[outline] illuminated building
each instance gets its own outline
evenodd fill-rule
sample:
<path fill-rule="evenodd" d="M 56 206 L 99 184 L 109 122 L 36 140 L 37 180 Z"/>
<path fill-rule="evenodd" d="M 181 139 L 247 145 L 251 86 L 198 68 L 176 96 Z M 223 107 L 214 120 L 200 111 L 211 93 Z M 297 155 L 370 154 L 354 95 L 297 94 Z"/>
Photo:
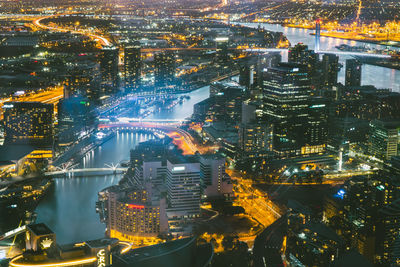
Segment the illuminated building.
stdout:
<path fill-rule="evenodd" d="M 73 98 L 64 99 L 60 100 L 58 104 L 58 114 L 57 112 L 58 120 L 58 134 L 57 132 L 58 140 L 58 144 L 66 143 L 75 141 L 82 132 L 87 132 L 93 130 L 95 125 L 95 117 L 93 104 L 88 101 L 88 99 L 80 97 L 71 97 Z"/>
<path fill-rule="evenodd" d="M 117 238 L 121 240 L 132 242 L 136 244 L 151 244 L 156 243 L 156 239 L 158 235 L 168 232 L 168 223 L 165 211 L 166 207 L 165 199 L 161 199 L 156 196 L 150 194 L 148 190 L 142 186 L 137 186 L 126 189 L 122 189 L 115 187 L 111 187 L 103 191 L 106 196 L 107 216 L 106 220 L 107 226 L 107 235 L 112 238 Z"/>
<path fill-rule="evenodd" d="M 286 258 L 293 264 L 300 262 L 303 266 L 333 266 L 332 264 L 338 257 L 342 251 L 344 251 L 344 240 L 331 229 L 322 223 L 314 222 L 310 222 L 303 225 L 300 224 L 298 229 L 289 230 L 287 241 Z"/>
<path fill-rule="evenodd" d="M 369 137 L 370 149 L 370 154 L 376 157 L 381 159 L 385 159 L 389 160 L 390 158 L 399 154 L 400 128 L 400 121 L 390 120 L 373 120 L 370 124 L 370 133 Z"/>
<path fill-rule="evenodd" d="M 110 96 L 118 92 L 119 86 L 118 64 L 119 56 L 119 52 L 118 48 L 112 47 L 106 47 L 101 50 L 99 57 L 100 68 L 101 80 L 101 96 L 107 95 Z"/>
<path fill-rule="evenodd" d="M 154 67 L 155 85 L 158 86 L 164 86 L 172 84 L 175 78 L 175 70 L 176 72 L 175 63 L 175 54 L 172 52 L 166 51 L 168 52 L 161 52 L 154 55 Z"/>
<path fill-rule="evenodd" d="M 307 66 L 307 71 L 310 79 L 314 77 L 319 59 L 319 55 L 314 52 L 313 50 L 309 50 L 307 45 L 305 45 L 301 43 L 300 43 L 289 49 L 288 60 L 289 63 L 294 63 L 301 64 Z"/>
<path fill-rule="evenodd" d="M 3 105 L 4 115 L 5 137 L 5 143 L 12 144 L 29 144 L 52 147 L 53 137 L 53 120 L 54 108 L 52 104 L 46 104 L 38 102 L 7 102 Z"/>
<path fill-rule="evenodd" d="M 378 215 L 378 221 L 376 227 L 376 245 L 375 258 L 377 263 L 384 265 L 395 262 L 396 264 L 400 259 L 399 254 L 393 256 L 393 252 L 395 252 L 395 241 L 399 238 L 400 232 L 399 224 L 400 222 L 400 198 L 390 204 L 385 206 L 379 210 Z"/>
<path fill-rule="evenodd" d="M 347 60 L 346 61 L 345 80 L 345 85 L 348 86 L 359 86 L 361 85 L 361 81 L 362 65 L 358 60 L 354 59 L 349 59 Z"/>
<path fill-rule="evenodd" d="M 252 122 L 254 123 L 241 124 L 239 127 L 239 143 L 240 149 L 242 153 L 242 157 L 249 158 L 254 158 L 266 156 L 267 153 L 272 150 L 272 129 L 266 123 L 260 122 Z"/>
<path fill-rule="evenodd" d="M 233 187 L 229 176 L 225 170 L 225 158 L 220 155 L 202 155 L 200 158 L 201 178 L 204 189 L 204 195 L 210 198 L 213 197 L 224 196 L 229 197 L 232 193 L 232 189 Z"/>
<path fill-rule="evenodd" d="M 24 253 L 14 258 L 9 262 L 9 266 L 14 267 L 29 267 L 33 266 L 48 267 L 67 267 L 71 266 L 94 267 L 100 267 L 111 266 L 113 256 L 123 254 L 127 252 L 131 249 L 131 245 L 120 242 L 116 239 L 103 238 L 103 239 L 87 241 L 73 244 L 62 245 L 56 244 L 56 235 L 45 224 L 41 223 L 27 226 L 25 236 L 26 249 Z"/>
<path fill-rule="evenodd" d="M 124 74 L 123 72 L 125 87 L 125 91 L 128 92 L 133 92 L 134 89 L 140 84 L 141 68 L 141 50 L 140 46 L 126 46 L 124 49 Z"/>
<path fill-rule="evenodd" d="M 79 65 L 68 71 L 68 73 L 65 78 L 64 85 L 64 98 L 68 98 L 76 96 L 82 97 L 86 97 L 91 100 L 94 101 L 98 100 L 99 96 L 99 89 L 95 87 L 97 86 L 96 81 L 96 69 L 93 63 L 83 62 L 85 63 Z"/>
<path fill-rule="evenodd" d="M 169 218 L 180 219 L 188 219 L 198 217 L 200 214 L 200 185 L 201 181 L 200 168 L 200 163 L 194 161 L 187 157 L 184 160 L 172 159 L 167 160 L 167 177 L 166 182 L 168 206 L 167 213 Z"/>
<path fill-rule="evenodd" d="M 322 68 L 321 66 L 322 74 L 322 85 L 325 87 L 331 87 L 337 84 L 339 68 L 339 57 L 333 54 L 324 54 L 322 58 Z"/>
<path fill-rule="evenodd" d="M 264 107 L 263 111 L 268 121 L 273 127 L 272 147 L 274 152 L 281 157 L 291 157 L 310 154 L 318 154 L 324 152 L 326 145 L 327 127 L 326 104 L 323 99 L 315 98 L 311 98 L 311 92 L 310 79 L 305 66 L 291 63 L 281 63 L 279 66 L 267 69 L 264 73 L 263 95 L 264 99 Z"/>

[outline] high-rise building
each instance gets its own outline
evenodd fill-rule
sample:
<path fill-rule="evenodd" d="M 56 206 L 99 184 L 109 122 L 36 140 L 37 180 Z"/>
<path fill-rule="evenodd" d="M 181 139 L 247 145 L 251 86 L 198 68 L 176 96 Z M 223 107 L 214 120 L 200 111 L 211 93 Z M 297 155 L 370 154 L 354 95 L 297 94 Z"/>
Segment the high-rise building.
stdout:
<path fill-rule="evenodd" d="M 163 86 L 170 85 L 174 81 L 176 68 L 175 67 L 175 55 L 173 52 L 165 51 L 167 52 L 163 52 L 155 54 L 154 59 L 154 68 L 155 82 L 156 86 Z"/>
<path fill-rule="evenodd" d="M 95 125 L 95 116 L 93 104 L 89 102 L 87 98 L 79 97 L 70 97 L 72 98 L 64 99 L 60 100 L 57 106 L 58 107 L 58 111 L 57 115 L 58 119 L 58 143 L 67 143 L 75 141 L 82 131 L 88 132 L 94 129 Z"/>
<path fill-rule="evenodd" d="M 137 183 L 134 187 L 123 189 L 116 187 L 111 187 L 101 192 L 102 197 L 106 197 L 107 213 L 107 237 L 116 238 L 138 244 L 153 244 L 158 235 L 168 232 L 168 223 L 166 215 L 166 204 L 165 199 L 159 198 L 155 198 L 142 186 Z"/>
<path fill-rule="evenodd" d="M 217 197 L 224 196 L 229 197 L 232 193 L 232 184 L 229 176 L 225 170 L 225 158 L 220 155 L 202 155 L 200 159 L 201 177 L 202 184 L 204 189 L 204 194 L 208 197 Z"/>
<path fill-rule="evenodd" d="M 266 156 L 267 152 L 272 151 L 272 129 L 269 125 L 264 122 L 254 122 L 250 123 L 242 124 L 239 127 L 239 147 L 243 158 L 257 158 Z"/>
<path fill-rule="evenodd" d="M 319 103 L 311 97 L 311 84 L 307 69 L 304 65 L 289 63 L 281 63 L 279 66 L 267 69 L 264 73 L 263 91 L 264 105 L 264 113 L 268 122 L 273 125 L 273 138 L 272 136 L 273 151 L 282 157 L 291 157 L 305 154 L 320 153 L 325 150 L 326 141 L 316 136 L 316 131 L 326 131 L 326 129 L 316 129 L 311 132 L 308 129 L 312 127 L 325 125 L 319 120 L 325 120 L 325 117 L 317 116 L 313 108 L 325 108 L 325 104 Z M 318 132 L 318 136 L 324 136 L 326 135 Z"/>
<path fill-rule="evenodd" d="M 3 104 L 4 116 L 5 142 L 9 144 L 29 144 L 52 147 L 53 145 L 53 120 L 54 108 L 52 104 L 46 104 L 38 102 L 7 102 Z"/>
<path fill-rule="evenodd" d="M 300 43 L 289 49 L 288 60 L 290 63 L 294 63 L 301 64 L 307 66 L 307 71 L 310 79 L 314 77 L 316 73 L 317 65 L 319 61 L 319 55 L 312 50 L 308 49 L 308 46 L 301 43 Z"/>
<path fill-rule="evenodd" d="M 84 64 L 79 64 L 68 70 L 64 83 L 64 97 L 65 99 L 73 97 L 86 97 L 92 101 L 97 101 L 100 93 L 97 82 L 98 82 L 98 78 L 96 74 L 98 70 L 97 65 L 92 62 L 84 62 Z"/>
<path fill-rule="evenodd" d="M 400 133 L 400 120 L 373 120 L 370 124 L 370 137 L 369 141 L 370 145 L 370 154 L 380 159 L 389 160 L 391 157 L 399 155 Z"/>
<path fill-rule="evenodd" d="M 201 189 L 200 185 L 201 181 L 200 170 L 200 163 L 187 157 L 183 160 L 177 159 L 169 159 L 167 162 L 167 180 L 166 180 L 168 204 L 167 213 L 169 218 L 176 218 L 177 220 L 186 218 L 188 219 L 198 217 L 200 214 L 200 195 Z"/>
<path fill-rule="evenodd" d="M 248 90 L 254 83 L 254 74 L 255 72 L 254 65 L 248 64 L 246 64 L 240 67 L 239 81 L 239 84 L 246 87 Z"/>
<path fill-rule="evenodd" d="M 322 80 L 321 82 L 324 87 L 331 87 L 337 84 L 338 79 L 339 65 L 339 57 L 334 54 L 324 54 L 322 58 L 322 69 L 321 67 L 322 73 Z"/>
<path fill-rule="evenodd" d="M 124 49 L 124 81 L 125 91 L 128 92 L 132 92 L 140 85 L 141 69 L 141 50 L 140 46 L 126 46 Z"/>
<path fill-rule="evenodd" d="M 119 89 L 119 73 L 118 68 L 119 56 L 119 52 L 118 48 L 114 47 L 106 47 L 101 50 L 99 57 L 100 68 L 101 78 L 101 97 L 106 95 L 110 96 L 117 93 Z"/>
<path fill-rule="evenodd" d="M 347 60 L 346 61 L 345 80 L 345 85 L 348 86 L 359 86 L 361 85 L 361 81 L 362 65 L 358 60 L 354 59 L 349 59 Z"/>

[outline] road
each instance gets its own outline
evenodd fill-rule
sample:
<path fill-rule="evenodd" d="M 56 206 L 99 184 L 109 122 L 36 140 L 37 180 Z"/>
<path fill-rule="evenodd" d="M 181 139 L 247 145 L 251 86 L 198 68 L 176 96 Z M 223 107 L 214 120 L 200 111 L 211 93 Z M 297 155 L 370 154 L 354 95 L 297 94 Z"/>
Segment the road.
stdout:
<path fill-rule="evenodd" d="M 68 13 L 64 13 L 64 14 L 53 15 L 49 16 L 41 17 L 33 21 L 33 24 L 37 27 L 44 30 L 47 30 L 59 32 L 69 32 L 73 34 L 79 34 L 84 35 L 98 42 L 102 47 L 105 46 L 109 46 L 112 44 L 111 43 L 108 39 L 104 37 L 89 31 L 90 30 L 73 30 L 68 28 L 54 27 L 48 26 L 41 23 L 41 21 L 45 19 L 59 17 L 59 16 L 72 15 Z"/>

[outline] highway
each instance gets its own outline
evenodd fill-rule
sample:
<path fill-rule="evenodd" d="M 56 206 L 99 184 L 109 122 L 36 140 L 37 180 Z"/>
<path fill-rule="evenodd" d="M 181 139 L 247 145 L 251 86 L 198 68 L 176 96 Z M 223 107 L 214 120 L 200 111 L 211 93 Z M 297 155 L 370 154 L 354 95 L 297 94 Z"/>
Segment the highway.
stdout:
<path fill-rule="evenodd" d="M 42 17 L 37 19 L 33 21 L 33 24 L 37 27 L 41 29 L 46 30 L 61 32 L 69 32 L 73 34 L 79 34 L 84 35 L 96 41 L 102 46 L 110 46 L 111 42 L 106 38 L 97 34 L 92 33 L 88 30 L 74 30 L 67 28 L 53 27 L 42 24 L 41 21 L 45 19 L 58 17 L 61 16 L 72 15 L 68 13 L 64 13 L 66 14 L 61 14 Z"/>

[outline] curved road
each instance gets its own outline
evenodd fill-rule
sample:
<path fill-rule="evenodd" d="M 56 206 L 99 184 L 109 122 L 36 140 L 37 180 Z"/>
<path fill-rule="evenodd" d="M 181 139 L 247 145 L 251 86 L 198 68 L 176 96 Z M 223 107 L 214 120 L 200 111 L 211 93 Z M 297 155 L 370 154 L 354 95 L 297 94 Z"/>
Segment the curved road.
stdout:
<path fill-rule="evenodd" d="M 100 46 L 110 46 L 111 42 L 107 39 L 106 38 L 99 35 L 94 34 L 87 31 L 81 30 L 73 30 L 64 28 L 54 27 L 48 26 L 41 23 L 42 20 L 50 18 L 53 18 L 66 15 L 71 15 L 69 14 L 60 14 L 58 15 L 53 15 L 39 18 L 33 21 L 33 24 L 37 27 L 45 30 L 49 30 L 61 32 L 69 32 L 75 34 L 81 34 L 89 37 L 97 41 L 102 45 Z"/>

